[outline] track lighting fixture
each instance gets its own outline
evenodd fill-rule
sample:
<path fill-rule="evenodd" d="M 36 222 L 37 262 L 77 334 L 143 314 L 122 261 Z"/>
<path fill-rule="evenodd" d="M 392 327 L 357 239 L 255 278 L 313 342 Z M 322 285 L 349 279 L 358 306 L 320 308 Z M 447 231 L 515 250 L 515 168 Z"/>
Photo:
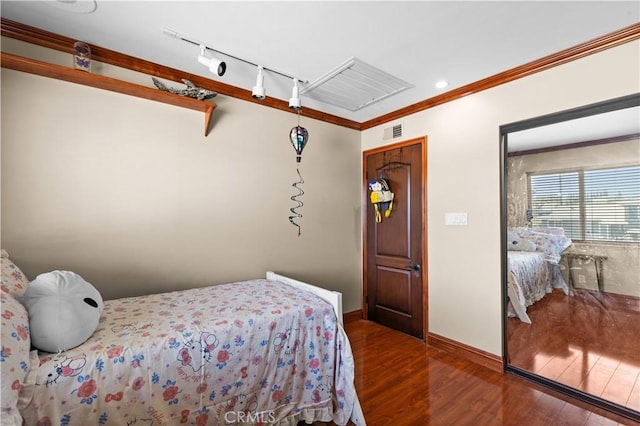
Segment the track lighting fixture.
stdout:
<path fill-rule="evenodd" d="M 289 101 L 289 107 L 292 109 L 296 110 L 300 110 L 301 108 L 301 104 L 299 95 L 298 80 L 295 78 L 293 78 L 293 83 L 292 96 Z"/>
<path fill-rule="evenodd" d="M 297 111 L 301 109 L 300 95 L 298 83 L 307 84 L 309 81 L 298 78 L 294 76 L 265 66 L 259 65 L 253 61 L 233 55 L 211 47 L 203 42 L 183 35 L 174 30 L 164 27 L 163 31 L 166 35 L 200 47 L 200 54 L 198 57 L 198 62 L 208 67 L 211 72 L 219 76 L 225 75 L 226 67 L 226 63 L 214 57 L 207 56 L 206 51 L 209 50 L 244 63 L 258 67 L 258 73 L 255 86 L 252 91 L 252 97 L 259 100 L 263 100 L 266 96 L 266 92 L 264 88 L 264 72 L 269 72 L 286 78 L 293 79 L 294 86 L 292 96 L 289 102 L 289 107 Z"/>
<path fill-rule="evenodd" d="M 264 87 L 264 83 L 263 68 L 262 66 L 258 66 L 258 72 L 256 84 L 253 88 L 252 92 L 252 96 L 254 99 L 263 100 L 266 94 Z"/>
<path fill-rule="evenodd" d="M 200 45 L 200 54 L 198 57 L 198 62 L 208 67 L 211 72 L 220 76 L 224 75 L 226 68 L 226 63 L 214 57 L 206 57 L 206 48 L 204 45 Z"/>

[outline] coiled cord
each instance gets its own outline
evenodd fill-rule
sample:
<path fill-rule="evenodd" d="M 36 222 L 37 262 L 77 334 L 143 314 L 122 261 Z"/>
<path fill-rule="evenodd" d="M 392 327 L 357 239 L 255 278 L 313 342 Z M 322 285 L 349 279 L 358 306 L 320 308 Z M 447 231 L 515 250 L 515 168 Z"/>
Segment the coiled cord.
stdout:
<path fill-rule="evenodd" d="M 297 198 L 305 194 L 300 186 L 304 181 L 301 175 L 298 166 L 296 170 L 300 180 L 292 184 L 293 187 L 298 190 L 298 194 L 296 194 L 290 197 L 290 199 L 298 204 L 294 207 L 290 208 L 292 215 L 289 216 L 289 219 L 292 225 L 296 226 L 298 229 L 298 236 L 302 235 L 301 234 L 301 228 L 299 224 L 295 220 L 302 218 L 302 214 L 296 210 L 303 207 L 303 202 Z"/>

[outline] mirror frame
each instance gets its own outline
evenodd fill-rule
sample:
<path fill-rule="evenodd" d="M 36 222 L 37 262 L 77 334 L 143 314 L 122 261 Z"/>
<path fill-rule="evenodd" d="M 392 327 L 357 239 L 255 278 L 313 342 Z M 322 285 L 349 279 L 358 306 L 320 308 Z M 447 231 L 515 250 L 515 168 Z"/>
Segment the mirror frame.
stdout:
<path fill-rule="evenodd" d="M 633 420 L 640 422 L 640 412 L 547 378 L 510 364 L 508 345 L 507 320 L 507 308 L 508 304 L 507 287 L 508 268 L 507 263 L 507 213 L 508 133 L 520 131 L 622 109 L 640 106 L 640 93 L 629 95 L 537 117 L 503 125 L 499 127 L 500 133 L 500 207 L 501 223 L 500 228 L 501 246 L 501 267 L 502 323 L 503 347 L 503 361 L 504 373 L 518 376 L 579 400 Z"/>

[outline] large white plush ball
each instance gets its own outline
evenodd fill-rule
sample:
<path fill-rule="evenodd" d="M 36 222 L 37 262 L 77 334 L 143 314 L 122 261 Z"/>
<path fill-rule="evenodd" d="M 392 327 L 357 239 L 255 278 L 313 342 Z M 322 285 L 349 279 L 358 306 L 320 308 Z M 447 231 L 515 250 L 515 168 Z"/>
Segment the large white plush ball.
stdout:
<path fill-rule="evenodd" d="M 71 349 L 85 342 L 93 333 L 97 327 L 103 307 L 103 300 L 99 292 L 89 283 L 76 273 L 69 271 L 54 271 L 38 275 L 29 285 L 21 300 L 29 314 L 29 324 L 32 345 L 36 348 L 48 352 L 57 352 Z"/>

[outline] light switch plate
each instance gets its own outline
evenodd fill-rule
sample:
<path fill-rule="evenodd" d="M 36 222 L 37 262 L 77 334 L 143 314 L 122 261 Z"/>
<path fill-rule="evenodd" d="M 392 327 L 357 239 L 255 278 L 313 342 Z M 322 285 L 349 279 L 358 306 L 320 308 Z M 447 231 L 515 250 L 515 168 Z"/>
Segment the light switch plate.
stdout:
<path fill-rule="evenodd" d="M 445 213 L 445 225 L 452 226 L 464 226 L 468 225 L 468 215 L 465 211 L 464 213 Z"/>

